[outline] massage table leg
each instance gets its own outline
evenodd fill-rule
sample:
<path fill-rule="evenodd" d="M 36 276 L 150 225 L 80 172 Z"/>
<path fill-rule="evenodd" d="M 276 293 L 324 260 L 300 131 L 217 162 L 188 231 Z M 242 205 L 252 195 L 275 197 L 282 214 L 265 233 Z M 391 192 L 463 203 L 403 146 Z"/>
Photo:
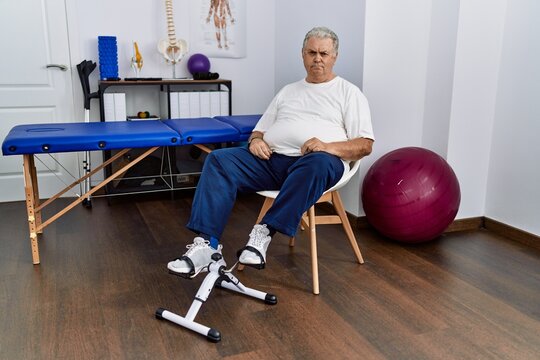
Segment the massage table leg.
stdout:
<path fill-rule="evenodd" d="M 34 192 L 35 217 L 37 233 L 42 235 L 43 230 L 39 228 L 42 222 L 42 216 L 40 208 L 40 203 L 37 172 L 35 164 L 35 159 L 36 158 L 32 157 L 31 176 L 32 181 L 32 185 Z"/>
<path fill-rule="evenodd" d="M 39 196 L 37 184 L 36 172 L 33 154 L 25 154 L 23 157 L 24 179 L 25 183 L 25 194 L 28 218 L 29 229 L 31 245 L 33 264 L 39 264 L 40 262 L 39 256 L 38 239 L 38 228 L 41 224 L 41 215 L 40 211 L 36 212 L 36 208 L 39 204 Z M 42 229 L 39 231 L 41 234 Z M 39 224 L 37 223 L 39 218 Z"/>
<path fill-rule="evenodd" d="M 85 151 L 85 158 L 83 162 L 84 166 L 83 167 L 84 174 L 87 175 L 91 172 L 90 152 L 89 151 Z M 84 186 L 83 184 L 84 192 L 85 193 L 91 190 L 91 178 L 89 175 L 84 181 Z M 87 199 L 83 200 L 83 205 L 87 208 L 91 208 L 92 206 L 91 199 L 89 196 Z"/>

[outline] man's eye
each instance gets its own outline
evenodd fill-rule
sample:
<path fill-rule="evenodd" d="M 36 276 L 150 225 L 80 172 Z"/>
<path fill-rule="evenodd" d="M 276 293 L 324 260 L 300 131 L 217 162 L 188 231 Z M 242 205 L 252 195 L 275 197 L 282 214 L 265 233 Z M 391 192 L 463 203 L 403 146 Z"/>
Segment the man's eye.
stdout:
<path fill-rule="evenodd" d="M 316 55 L 320 55 L 322 57 L 326 57 L 330 55 L 328 52 L 320 52 L 312 51 L 308 51 L 308 55 L 312 56 L 313 57 L 318 56 Z"/>

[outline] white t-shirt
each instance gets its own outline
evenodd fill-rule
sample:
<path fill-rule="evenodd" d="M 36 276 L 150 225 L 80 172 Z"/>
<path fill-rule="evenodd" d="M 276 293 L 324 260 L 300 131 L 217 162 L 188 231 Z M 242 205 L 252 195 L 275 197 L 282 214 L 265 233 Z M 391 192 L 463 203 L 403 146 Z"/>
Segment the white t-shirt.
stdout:
<path fill-rule="evenodd" d="M 309 138 L 315 137 L 324 142 L 344 141 L 360 137 L 374 139 L 368 102 L 363 94 L 357 86 L 340 77 L 336 77 L 330 81 L 318 84 L 309 83 L 304 79 L 285 86 L 274 98 L 254 129 L 263 133 L 265 141 L 274 152 L 285 155 L 294 156 L 301 156 L 300 148 Z"/>

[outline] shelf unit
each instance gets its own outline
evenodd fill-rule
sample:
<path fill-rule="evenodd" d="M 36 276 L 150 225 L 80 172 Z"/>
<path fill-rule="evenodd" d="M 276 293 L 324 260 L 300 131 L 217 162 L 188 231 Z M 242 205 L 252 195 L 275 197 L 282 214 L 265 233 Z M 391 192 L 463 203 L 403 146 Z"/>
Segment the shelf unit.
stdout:
<path fill-rule="evenodd" d="M 162 148 L 132 168 L 132 173 L 127 172 L 122 179 L 107 185 L 106 189 L 107 195 L 118 195 L 189 189 L 195 189 L 205 155 L 196 147 L 188 146 Z M 163 79 L 165 80 L 138 80 L 100 81 L 98 85 L 100 98 L 100 120 L 105 122 L 104 94 L 108 91 L 123 90 L 126 94 L 126 102 L 129 98 L 130 88 L 147 88 L 151 91 L 167 92 L 167 115 L 160 114 L 162 118 L 171 118 L 170 96 L 172 92 L 179 91 L 222 90 L 226 89 L 228 93 L 228 114 L 232 116 L 232 81 L 223 79 L 208 80 Z M 134 149 L 121 161 L 130 161 L 131 156 L 135 156 L 146 149 Z M 115 164 L 105 167 L 105 173 L 108 177 L 115 169 Z M 103 151 L 103 157 L 104 161 L 111 157 L 111 151 Z"/>
<path fill-rule="evenodd" d="M 139 87 L 143 86 L 148 87 L 152 86 L 159 88 L 159 91 L 166 91 L 169 99 L 171 91 L 176 89 L 189 91 L 203 88 L 206 89 L 212 87 L 217 90 L 222 90 L 224 86 L 228 89 L 229 105 L 229 115 L 232 115 L 232 81 L 223 79 L 211 80 L 197 80 L 175 79 L 167 79 L 163 80 L 123 80 L 115 81 L 105 80 L 99 81 L 100 107 L 100 117 L 101 121 L 105 121 L 105 116 L 103 102 L 103 96 L 108 89 L 114 87 Z M 169 102 L 167 118 L 170 118 L 171 111 Z"/>

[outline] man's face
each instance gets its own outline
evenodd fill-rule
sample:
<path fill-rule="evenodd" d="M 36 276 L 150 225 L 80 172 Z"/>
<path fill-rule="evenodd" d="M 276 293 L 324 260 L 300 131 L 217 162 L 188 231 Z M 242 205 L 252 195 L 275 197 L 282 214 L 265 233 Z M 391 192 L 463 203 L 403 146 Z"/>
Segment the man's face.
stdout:
<path fill-rule="evenodd" d="M 306 81 L 315 83 L 326 82 L 334 78 L 333 67 L 337 58 L 337 53 L 334 52 L 332 39 L 328 38 L 324 38 L 310 37 L 308 40 L 302 52 L 302 57 L 307 74 Z"/>

